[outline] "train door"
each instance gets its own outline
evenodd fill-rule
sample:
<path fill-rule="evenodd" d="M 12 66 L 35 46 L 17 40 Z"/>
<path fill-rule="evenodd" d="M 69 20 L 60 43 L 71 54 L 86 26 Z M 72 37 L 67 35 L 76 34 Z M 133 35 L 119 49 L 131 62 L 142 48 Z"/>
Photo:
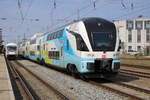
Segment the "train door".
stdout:
<path fill-rule="evenodd" d="M 60 60 L 60 66 L 63 67 L 64 67 L 64 40 L 61 40 L 60 43 L 61 47 L 60 45 L 60 50 L 59 54 L 60 58 L 59 56 Z"/>
<path fill-rule="evenodd" d="M 41 54 L 42 56 L 42 45 L 41 40 L 40 38 L 39 45 L 39 59 L 41 60 L 42 59 Z"/>

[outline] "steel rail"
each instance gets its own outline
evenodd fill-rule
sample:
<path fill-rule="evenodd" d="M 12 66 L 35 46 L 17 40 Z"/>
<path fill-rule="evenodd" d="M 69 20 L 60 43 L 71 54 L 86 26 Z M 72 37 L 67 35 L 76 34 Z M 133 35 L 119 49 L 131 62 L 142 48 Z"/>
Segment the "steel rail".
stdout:
<path fill-rule="evenodd" d="M 133 67 L 141 69 L 146 69 L 150 70 L 150 66 L 145 66 L 137 65 L 125 64 L 121 64 L 121 66 Z"/>
<path fill-rule="evenodd" d="M 57 89 L 55 89 L 57 88 L 53 86 L 46 82 L 41 78 L 37 75 L 35 74 L 27 68 L 22 64 L 17 61 L 15 61 L 15 63 L 22 67 L 28 72 L 32 74 L 33 76 L 39 80 L 49 88 L 51 89 L 64 100 L 71 100 L 71 98 L 67 96 L 62 93 Z"/>
<path fill-rule="evenodd" d="M 97 83 L 92 81 L 88 81 L 88 83 L 99 87 L 103 88 L 112 92 L 113 93 L 114 92 L 120 95 L 129 97 L 130 98 L 134 100 L 143 100 L 143 98 L 138 97 L 129 93 L 126 93 L 120 90 L 115 89 L 110 87 L 108 87 L 102 84 Z M 143 89 L 140 90 L 145 92 L 145 90 L 141 90 Z M 87 81 L 84 81 L 83 79 L 83 81 L 87 83 Z M 35 62 L 33 63 L 37 63 L 37 64 L 39 63 Z M 19 61 L 18 63 L 20 64 Z M 47 68 L 49 68 L 48 66 Z M 133 87 L 132 86 L 132 88 L 133 88 Z"/>
<path fill-rule="evenodd" d="M 118 82 L 108 79 L 110 80 L 106 79 L 109 81 L 115 83 L 113 84 L 117 84 L 128 88 L 136 90 L 142 92 L 149 94 L 150 94 L 150 90 L 145 88 L 137 87 L 137 86 L 126 83 L 122 82 Z"/>
<path fill-rule="evenodd" d="M 138 72 L 129 70 L 125 70 L 121 69 L 120 72 L 121 73 L 135 76 L 140 77 L 146 78 L 150 78 L 150 76 L 146 73 Z"/>
<path fill-rule="evenodd" d="M 36 99 L 39 97 L 34 97 L 32 93 L 28 88 L 21 75 L 20 76 L 20 72 L 19 74 L 18 72 L 15 68 L 10 62 L 10 60 L 9 62 L 6 58 L 6 64 L 7 62 L 8 66 L 13 74 L 14 78 L 18 80 L 19 80 L 19 82 L 26 94 L 29 98 L 29 100 L 38 100 L 40 99 Z"/>
<path fill-rule="evenodd" d="M 126 71 L 136 73 L 147 75 L 150 75 L 150 73 L 143 72 L 139 71 L 135 71 L 126 69 L 121 69 L 122 71 Z"/>
<path fill-rule="evenodd" d="M 150 61 L 150 58 L 122 58 L 120 59 L 129 60 L 145 60 Z"/>
<path fill-rule="evenodd" d="M 143 100 L 143 98 L 138 97 L 129 93 L 121 91 L 121 90 L 116 89 L 112 87 L 107 86 L 103 84 L 95 83 L 97 82 L 90 81 L 89 83 L 96 86 L 101 87 L 112 92 L 114 92 L 120 95 L 129 97 L 130 98 L 134 100 Z"/>

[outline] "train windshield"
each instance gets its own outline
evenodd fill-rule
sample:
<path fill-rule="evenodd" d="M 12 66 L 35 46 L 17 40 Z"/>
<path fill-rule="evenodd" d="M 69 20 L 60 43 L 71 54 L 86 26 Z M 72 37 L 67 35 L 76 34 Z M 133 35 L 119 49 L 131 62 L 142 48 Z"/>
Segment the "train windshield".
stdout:
<path fill-rule="evenodd" d="M 15 46 L 8 46 L 7 49 L 9 51 L 16 51 L 17 49 L 17 47 Z"/>
<path fill-rule="evenodd" d="M 115 45 L 114 41 L 115 43 L 113 35 L 109 33 L 101 32 L 95 32 L 94 34 L 94 32 L 91 34 L 92 36 L 93 47 L 94 51 L 113 51 L 115 48 L 115 46 L 114 43 Z"/>
<path fill-rule="evenodd" d="M 116 42 L 116 36 L 117 38 L 116 32 L 116 28 L 114 24 L 106 20 L 98 18 L 88 18 L 90 19 L 85 19 L 84 22 L 88 37 L 89 37 L 90 43 L 93 50 L 94 51 L 113 51 L 115 50 Z"/>

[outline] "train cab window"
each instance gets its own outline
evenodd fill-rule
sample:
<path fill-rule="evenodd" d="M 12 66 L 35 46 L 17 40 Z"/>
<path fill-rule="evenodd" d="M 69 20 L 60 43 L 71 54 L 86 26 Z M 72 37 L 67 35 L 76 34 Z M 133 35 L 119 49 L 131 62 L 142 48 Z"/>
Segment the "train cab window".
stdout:
<path fill-rule="evenodd" d="M 9 51 L 13 50 L 11 51 L 16 50 L 17 50 L 17 47 L 13 46 L 8 46 L 7 49 Z"/>
<path fill-rule="evenodd" d="M 77 47 L 77 50 L 84 51 L 89 51 L 82 37 L 80 36 L 82 35 L 76 34 L 75 33 Z"/>
<path fill-rule="evenodd" d="M 77 50 L 82 51 L 89 51 L 86 44 L 85 43 L 83 39 L 80 34 L 77 33 L 68 29 L 67 30 L 68 32 L 75 36 L 76 40 L 77 48 Z"/>

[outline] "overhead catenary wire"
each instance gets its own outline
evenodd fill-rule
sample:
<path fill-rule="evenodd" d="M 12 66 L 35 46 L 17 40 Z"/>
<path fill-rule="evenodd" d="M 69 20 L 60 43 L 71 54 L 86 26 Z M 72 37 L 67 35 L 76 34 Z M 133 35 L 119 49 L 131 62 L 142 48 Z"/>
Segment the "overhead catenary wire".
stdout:
<path fill-rule="evenodd" d="M 140 5 L 140 6 L 135 6 L 136 8 L 134 8 L 134 2 L 132 1 L 130 4 L 131 4 L 131 9 L 130 9 L 130 12 L 127 12 L 126 14 L 122 14 L 121 16 L 115 17 L 116 20 L 117 20 L 117 18 L 119 19 L 119 18 L 125 17 L 125 16 L 131 16 L 132 14 L 137 13 L 144 10 L 149 10 L 147 8 L 149 8 L 149 5 L 150 3 L 144 3 L 144 5 Z M 81 15 L 84 16 L 90 13 L 91 12 L 93 11 L 93 9 L 91 9 L 87 12 Z M 108 18 L 111 18 L 112 19 L 111 17 L 114 17 L 114 16 L 109 16 Z M 123 9 L 120 9 L 120 10 L 123 10 Z M 145 4 L 147 4 L 146 6 Z M 143 8 L 143 7 L 145 7 Z M 140 3 L 139 3 L 140 4 Z M 147 7 L 148 6 L 148 7 Z M 134 8 L 134 9 L 133 8 Z M 114 19 L 114 18 L 113 18 Z"/>
<path fill-rule="evenodd" d="M 112 17 L 116 19 L 126 18 L 124 17 L 128 16 L 132 16 L 135 13 L 139 13 L 139 15 L 141 11 L 147 10 L 145 4 L 147 4 L 147 2 L 144 2 L 141 4 L 142 1 L 136 1 L 136 2 L 135 4 L 135 0 L 130 0 L 130 3 L 125 3 L 124 3 L 127 8 L 128 9 L 124 9 L 120 3 L 120 1 L 124 1 L 125 2 L 125 0 L 117 0 L 119 1 L 115 1 L 120 4 L 122 9 L 119 9 L 123 12 L 120 12 L 125 14 L 120 14 L 122 15 L 116 17 L 116 15 L 109 16 L 107 17 L 112 19 Z M 58 3 L 59 1 L 57 0 L 50 0 L 53 1 L 52 4 L 51 8 L 53 8 L 51 14 L 52 12 L 52 26 L 54 27 L 58 25 L 64 24 L 65 21 L 65 23 L 67 22 L 75 19 L 77 14 L 77 10 L 78 9 L 74 10 L 74 12 L 63 18 L 61 18 L 63 19 L 55 24 L 54 22 L 58 19 L 53 18 L 55 13 L 56 16 L 58 14 L 54 11 L 57 10 L 58 10 L 59 6 Z M 99 6 L 97 2 L 99 1 L 97 0 L 90 0 L 91 1 L 90 3 L 88 2 L 88 4 L 86 3 L 86 5 L 85 5 L 80 8 L 79 7 L 79 11 L 80 17 L 87 16 L 89 14 L 93 14 L 89 12 L 95 11 L 93 10 L 95 9 L 96 9 L 97 10 Z M 31 11 L 30 7 L 31 9 L 33 2 L 32 0 L 31 1 L 28 8 L 27 8 L 28 10 L 24 13 L 22 8 L 24 4 L 22 3 L 24 3 L 23 0 L 16 0 L 18 4 L 17 4 L 19 11 L 20 16 L 21 14 L 21 21 L 25 22 L 23 21 L 26 20 L 31 20 L 26 17 L 28 16 L 30 9 Z M 106 3 L 112 5 L 112 3 L 108 3 L 108 1 L 110 2 L 114 2 L 110 0 L 106 0 L 105 4 Z M 95 8 L 94 7 L 94 5 L 93 1 L 97 1 L 95 3 Z M 54 1 L 55 1 L 56 5 L 56 8 L 54 5 Z M 89 0 L 83 0 L 86 2 L 87 1 L 89 1 Z M 104 5 L 101 5 L 101 7 L 104 7 Z M 126 13 L 125 12 L 125 11 L 130 11 Z M 106 13 L 104 12 L 103 12 L 104 14 Z M 94 8 L 94 9 L 91 9 L 93 8 Z M 9 19 L 8 17 L 7 19 Z M 143 4 L 145 5 L 142 5 Z M 142 10 L 139 10 L 140 9 Z"/>
<path fill-rule="evenodd" d="M 132 16 L 131 15 L 139 12 L 147 9 L 150 8 L 150 6 L 146 7 L 145 7 L 138 9 L 135 10 L 130 12 L 117 17 L 112 18 L 113 20 L 117 20 L 124 17 L 128 16 Z"/>
<path fill-rule="evenodd" d="M 90 0 L 90 3 L 89 4 L 77 9 L 78 10 L 72 13 L 68 16 L 62 19 L 62 20 L 66 21 L 67 19 L 69 22 L 69 18 L 71 21 L 71 18 L 75 17 L 71 15 L 77 14 L 77 18 L 78 20 L 80 16 L 81 18 L 81 15 L 86 15 L 90 12 L 94 10 L 96 7 L 96 3 L 100 0 Z M 92 4 L 94 9 L 89 9 L 91 10 L 85 13 L 85 14 L 81 12 L 83 11 L 92 6 L 90 5 Z M 62 22 L 60 22 L 54 25 L 53 26 L 53 27 L 56 26 Z M 73 18 L 72 20 L 74 20 Z M 81 13 L 82 14 L 80 14 L 80 13 Z M 54 27 L 54 29 L 55 29 L 55 28 Z"/>
<path fill-rule="evenodd" d="M 31 8 L 34 1 L 35 0 L 31 0 L 31 2 L 29 4 L 24 16 L 24 18 L 25 20 Z"/>
<path fill-rule="evenodd" d="M 122 7 L 126 9 L 127 8 L 123 1 L 124 0 L 121 0 L 121 3 Z"/>
<path fill-rule="evenodd" d="M 88 3 L 89 4 L 77 9 L 78 10 L 72 13 L 69 16 L 65 17 L 62 20 L 64 20 L 64 21 L 69 21 L 70 18 L 72 18 L 72 15 L 77 14 L 77 20 L 79 16 L 82 11 L 86 10 L 87 8 L 91 7 L 91 3 Z M 94 0 L 94 3 L 98 2 L 99 0 Z M 55 25 L 56 26 L 61 23 L 60 22 Z M 93 1 L 93 0 L 92 0 Z M 92 3 L 93 3 L 93 2 Z"/>
<path fill-rule="evenodd" d="M 17 0 L 18 9 L 20 13 L 22 22 L 24 21 L 24 17 L 22 9 L 22 5 L 21 7 L 22 3 L 22 0 L 20 1 L 21 0 Z"/>

